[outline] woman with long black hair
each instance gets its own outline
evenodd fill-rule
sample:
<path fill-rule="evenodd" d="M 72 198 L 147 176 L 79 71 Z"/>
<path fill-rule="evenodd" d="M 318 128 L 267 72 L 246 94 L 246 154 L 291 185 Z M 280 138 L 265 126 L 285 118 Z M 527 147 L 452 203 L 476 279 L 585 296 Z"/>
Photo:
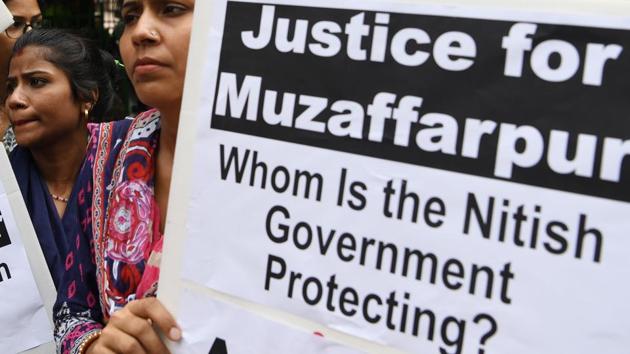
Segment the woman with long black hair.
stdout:
<path fill-rule="evenodd" d="M 6 85 L 6 113 L 14 129 L 18 145 L 9 157 L 54 282 L 57 287 L 69 263 L 67 256 L 67 244 L 75 244 L 78 201 L 81 197 L 76 182 L 80 170 L 84 164 L 89 132 L 89 121 L 98 121 L 110 109 L 113 99 L 112 76 L 115 72 L 115 64 L 112 57 L 80 37 L 58 30 L 39 30 L 28 32 L 18 39 L 13 49 Z"/>

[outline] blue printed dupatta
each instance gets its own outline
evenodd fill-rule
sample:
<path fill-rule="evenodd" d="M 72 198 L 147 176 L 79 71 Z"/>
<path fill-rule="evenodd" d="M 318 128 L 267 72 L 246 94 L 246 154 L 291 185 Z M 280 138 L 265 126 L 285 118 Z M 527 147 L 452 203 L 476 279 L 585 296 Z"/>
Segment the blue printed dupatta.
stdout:
<path fill-rule="evenodd" d="M 139 114 L 130 125 L 128 120 L 101 125 L 92 135 L 87 155 L 87 168 L 79 177 L 80 190 L 86 192 L 79 208 L 80 232 L 77 238 L 76 247 L 71 247 L 68 254 L 73 254 L 74 262 L 62 279 L 53 313 L 58 354 L 78 354 L 81 343 L 103 327 L 111 315 L 132 300 L 155 295 L 159 271 L 159 262 L 162 244 L 162 236 L 159 230 L 159 209 L 154 197 L 155 153 L 159 141 L 160 125 L 160 114 L 155 109 Z"/>
<path fill-rule="evenodd" d="M 10 155 L 10 161 L 28 211 L 53 280 L 55 287 L 59 286 L 62 276 L 66 269 L 67 260 L 65 259 L 69 243 L 73 234 L 72 230 L 78 226 L 77 214 L 77 187 L 76 183 L 70 195 L 64 216 L 60 218 L 46 184 L 40 174 L 29 150 L 18 145 Z"/>

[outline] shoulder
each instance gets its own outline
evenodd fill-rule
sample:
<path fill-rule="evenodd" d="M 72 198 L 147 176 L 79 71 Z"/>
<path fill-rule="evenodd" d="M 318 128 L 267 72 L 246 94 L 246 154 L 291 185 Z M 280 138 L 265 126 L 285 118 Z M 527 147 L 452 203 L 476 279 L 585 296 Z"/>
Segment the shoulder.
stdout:
<path fill-rule="evenodd" d="M 160 112 L 154 109 L 139 113 L 136 117 L 127 117 L 121 120 L 104 123 L 87 124 L 91 136 L 90 140 L 94 143 L 104 139 L 134 140 L 147 137 L 159 130 L 160 124 Z"/>
<path fill-rule="evenodd" d="M 30 156 L 30 153 L 28 149 L 20 146 L 18 146 L 10 152 L 8 156 L 12 163 L 13 163 L 14 160 L 18 160 L 23 159 L 26 157 Z"/>
<path fill-rule="evenodd" d="M 109 155 L 111 149 L 117 149 L 121 144 L 128 134 L 133 121 L 132 119 L 123 119 L 121 120 L 103 123 L 92 123 L 88 124 L 89 140 L 88 151 L 88 155 L 93 154 L 98 150 L 106 149 Z"/>
<path fill-rule="evenodd" d="M 87 125 L 91 135 L 87 153 L 87 157 L 90 164 L 94 166 L 96 175 L 101 171 L 104 173 L 113 169 L 119 159 L 125 155 L 124 151 L 131 145 L 138 141 L 143 141 L 147 138 L 153 138 L 159 130 L 159 121 L 160 115 L 159 111 L 154 109 L 138 114 L 135 118 L 97 124 L 93 124 Z"/>
<path fill-rule="evenodd" d="M 9 127 L 1 138 L 2 141 L 1 141 L 4 145 L 7 152 L 8 153 L 9 153 L 13 150 L 14 150 L 17 145 L 17 144 L 14 132 L 12 127 Z"/>
<path fill-rule="evenodd" d="M 30 177 L 31 173 L 37 173 L 37 168 L 34 168 L 34 164 L 29 150 L 27 148 L 16 146 L 15 148 L 9 155 L 10 164 L 19 186 L 23 193 L 29 188 L 27 186 L 31 178 Z"/>
<path fill-rule="evenodd" d="M 111 169 L 116 158 L 119 153 L 125 139 L 128 134 L 132 121 L 128 119 L 121 120 L 103 123 L 92 123 L 88 124 L 89 140 L 86 155 L 86 169 L 85 173 L 90 174 L 99 172 L 104 173 L 105 170 Z"/>
<path fill-rule="evenodd" d="M 155 109 L 152 109 L 141 113 L 134 118 L 130 130 L 129 139 L 133 140 L 149 138 L 160 129 L 160 117 L 161 115 L 159 111 Z"/>
<path fill-rule="evenodd" d="M 121 120 L 103 123 L 92 123 L 88 124 L 88 130 L 90 137 L 91 141 L 99 138 L 104 133 L 107 137 L 122 138 L 127 134 L 132 123 L 132 119 L 123 119 Z"/>
<path fill-rule="evenodd" d="M 14 172 L 21 170 L 30 166 L 32 160 L 30 152 L 28 149 L 20 146 L 16 146 L 9 154 L 9 159 Z"/>

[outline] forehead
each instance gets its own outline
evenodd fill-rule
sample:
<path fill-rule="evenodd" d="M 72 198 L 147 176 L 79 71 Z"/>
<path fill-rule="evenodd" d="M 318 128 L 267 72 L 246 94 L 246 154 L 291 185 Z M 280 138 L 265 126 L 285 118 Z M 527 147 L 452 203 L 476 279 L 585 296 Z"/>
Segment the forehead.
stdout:
<path fill-rule="evenodd" d="M 7 7 L 13 16 L 17 17 L 21 17 L 30 18 L 41 14 L 39 6 L 36 0 L 10 0 L 6 2 Z"/>
<path fill-rule="evenodd" d="M 162 1 L 160 0 L 122 0 L 124 1 L 119 1 L 121 2 L 123 7 L 130 6 L 145 5 L 149 5 L 153 3 L 160 2 Z"/>
<path fill-rule="evenodd" d="M 157 5 L 169 2 L 171 0 L 124 0 L 119 2 L 119 3 L 123 4 L 121 5 L 126 7 L 131 6 L 135 6 L 142 5 L 146 6 Z M 179 2 L 186 5 L 193 5 L 195 2 L 195 0 L 180 0 Z"/>
<path fill-rule="evenodd" d="M 28 46 L 13 56 L 10 63 L 9 75 L 12 77 L 19 76 L 22 72 L 39 71 L 44 71 L 53 74 L 61 71 L 54 65 L 46 59 L 47 49 L 45 48 L 34 46 Z"/>

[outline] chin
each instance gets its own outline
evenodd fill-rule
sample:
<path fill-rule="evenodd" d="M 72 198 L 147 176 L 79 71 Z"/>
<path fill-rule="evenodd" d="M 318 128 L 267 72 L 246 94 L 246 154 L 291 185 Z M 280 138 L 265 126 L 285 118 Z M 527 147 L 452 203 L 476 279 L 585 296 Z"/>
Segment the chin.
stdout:
<path fill-rule="evenodd" d="M 32 149 L 44 148 L 48 147 L 50 142 L 43 136 L 39 134 L 34 134 L 30 132 L 26 133 L 20 133 L 16 132 L 16 141 L 18 145 L 25 148 Z"/>
<path fill-rule="evenodd" d="M 17 145 L 22 147 L 24 148 L 28 148 L 37 147 L 36 140 L 34 141 L 33 139 L 25 138 L 18 138 L 16 135 L 16 141 Z"/>
<path fill-rule="evenodd" d="M 140 101 L 146 105 L 150 107 L 155 108 L 161 111 L 168 107 L 175 102 L 173 97 L 172 92 L 162 92 L 159 90 L 153 90 L 155 91 L 150 91 L 145 94 L 143 94 L 136 90 L 136 92 Z"/>

